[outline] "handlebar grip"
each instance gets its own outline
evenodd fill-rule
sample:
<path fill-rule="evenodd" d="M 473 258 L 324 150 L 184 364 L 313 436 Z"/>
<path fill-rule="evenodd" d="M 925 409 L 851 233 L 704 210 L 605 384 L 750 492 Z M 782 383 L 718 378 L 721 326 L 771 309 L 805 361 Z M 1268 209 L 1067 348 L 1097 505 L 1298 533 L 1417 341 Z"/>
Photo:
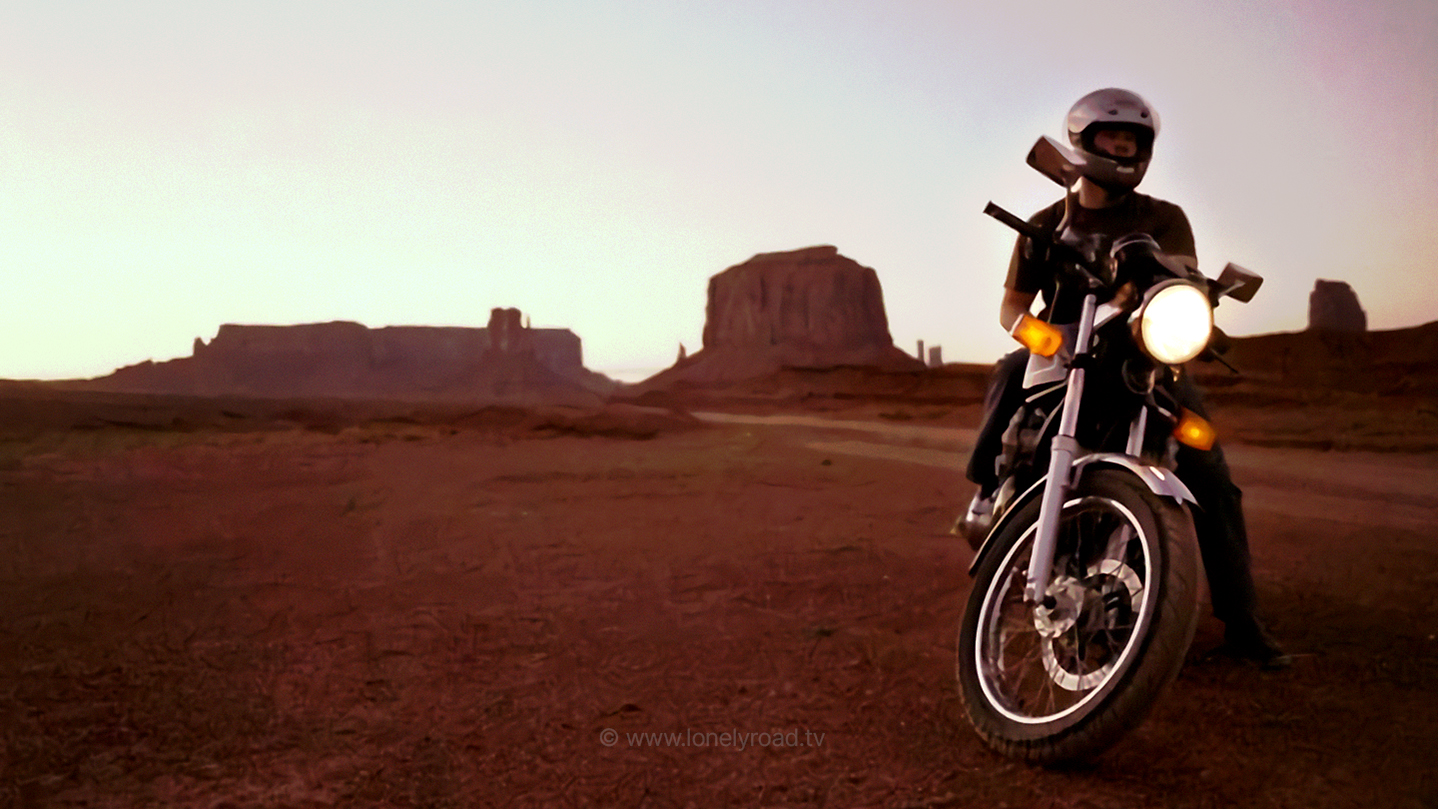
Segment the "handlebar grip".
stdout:
<path fill-rule="evenodd" d="M 1032 240 L 1046 245 L 1051 241 L 1047 232 L 1042 228 L 1026 221 L 990 201 L 984 209 L 984 213 Z"/>

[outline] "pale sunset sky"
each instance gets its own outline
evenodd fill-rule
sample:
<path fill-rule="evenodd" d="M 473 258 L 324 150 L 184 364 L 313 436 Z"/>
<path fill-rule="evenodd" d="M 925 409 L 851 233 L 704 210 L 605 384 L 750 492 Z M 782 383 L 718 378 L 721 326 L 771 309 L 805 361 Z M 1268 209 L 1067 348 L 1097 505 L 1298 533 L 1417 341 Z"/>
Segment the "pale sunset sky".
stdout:
<path fill-rule="evenodd" d="M 1187 0 L 1060 2 L 524 0 L 206 0 L 0 2 L 0 257 L 7 281 L 0 311 L 0 378 L 97 377 L 123 365 L 189 355 L 193 338 L 212 339 L 221 323 L 284 324 L 350 319 L 367 325 L 485 326 L 491 307 L 519 307 L 539 326 L 567 327 L 582 337 L 588 367 L 632 379 L 671 364 L 680 344 L 700 348 L 707 278 L 758 253 L 827 244 L 879 273 L 895 345 L 942 344 L 946 360 L 988 362 L 1010 347 L 995 318 L 1013 234 L 980 213 L 989 199 L 1026 216 L 1056 198 L 1060 190 L 1022 163 L 1038 135 L 1061 137 L 1064 112 L 1083 93 L 1109 85 L 1141 92 L 1159 111 L 1163 126 L 1143 191 L 1183 205 L 1194 227 L 1202 268 L 1214 275 L 1230 260 L 1267 277 L 1253 303 L 1221 307 L 1217 320 L 1234 335 L 1303 329 L 1315 279 L 1348 280 L 1378 330 L 1438 321 L 1438 4 L 1431 0 Z"/>

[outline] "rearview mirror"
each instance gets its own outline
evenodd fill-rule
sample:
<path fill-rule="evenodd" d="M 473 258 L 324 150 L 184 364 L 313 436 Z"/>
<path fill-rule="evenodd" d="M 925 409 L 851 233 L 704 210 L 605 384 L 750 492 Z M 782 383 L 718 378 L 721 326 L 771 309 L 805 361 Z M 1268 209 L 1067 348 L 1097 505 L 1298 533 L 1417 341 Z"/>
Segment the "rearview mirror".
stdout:
<path fill-rule="evenodd" d="M 1066 189 L 1071 187 L 1081 176 L 1081 170 L 1086 161 L 1083 156 L 1071 148 L 1056 141 L 1048 136 L 1042 136 L 1030 150 L 1026 163 Z"/>
<path fill-rule="evenodd" d="M 1263 282 L 1263 278 L 1233 263 L 1228 263 L 1216 281 L 1220 295 L 1226 295 L 1240 302 L 1249 302 L 1254 296 Z"/>

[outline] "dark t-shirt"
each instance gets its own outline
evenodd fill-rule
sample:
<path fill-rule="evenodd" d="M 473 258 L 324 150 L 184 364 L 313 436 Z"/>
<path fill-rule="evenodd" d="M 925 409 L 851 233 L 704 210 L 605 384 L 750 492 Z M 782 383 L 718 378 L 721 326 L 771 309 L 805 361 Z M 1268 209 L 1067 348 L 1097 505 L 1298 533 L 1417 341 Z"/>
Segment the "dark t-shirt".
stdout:
<path fill-rule="evenodd" d="M 1096 234 L 1105 238 L 1105 249 L 1113 240 L 1136 233 L 1146 233 L 1154 239 L 1165 253 L 1175 257 L 1185 257 L 1196 265 L 1196 251 L 1191 227 L 1181 207 L 1168 202 L 1134 192 L 1115 205 L 1097 210 L 1076 205 L 1070 226 L 1079 235 Z M 1020 236 L 1011 259 L 1005 286 L 1010 290 L 1041 295 L 1046 306 L 1044 316 L 1053 322 L 1062 323 L 1077 320 L 1081 296 L 1073 294 L 1061 294 L 1056 304 L 1054 300 L 1058 285 L 1057 269 L 1029 246 L 1027 238 Z M 1029 218 L 1031 223 L 1051 232 L 1059 225 L 1064 212 L 1064 200 L 1060 200 Z"/>

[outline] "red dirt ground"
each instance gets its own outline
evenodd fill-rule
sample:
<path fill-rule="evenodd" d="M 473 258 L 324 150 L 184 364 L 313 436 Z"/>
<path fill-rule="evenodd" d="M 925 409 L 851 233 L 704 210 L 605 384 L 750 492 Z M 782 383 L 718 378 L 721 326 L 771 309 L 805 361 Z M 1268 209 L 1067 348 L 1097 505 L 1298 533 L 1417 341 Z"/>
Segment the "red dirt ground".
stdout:
<path fill-rule="evenodd" d="M 1264 614 L 1298 660 L 1290 671 L 1269 674 L 1212 653 L 1222 631 L 1210 618 L 1201 624 L 1189 664 L 1144 726 L 1093 764 L 1063 772 L 1028 768 L 988 753 L 964 721 L 953 683 L 953 646 L 971 552 L 945 531 L 971 490 L 957 470 L 972 424 L 972 406 L 886 403 L 817 414 L 865 424 L 705 423 L 631 410 L 382 417 L 314 407 L 268 414 L 109 403 L 86 419 L 56 416 L 58 405 L 9 401 L 0 452 L 0 710 L 4 710 L 0 805 L 122 807 L 534 806 L 1255 807 L 1437 807 L 1438 685 L 1438 453 L 1320 451 L 1242 424 L 1229 454 L 1246 497 Z M 683 747 L 636 734 L 676 734 Z"/>

